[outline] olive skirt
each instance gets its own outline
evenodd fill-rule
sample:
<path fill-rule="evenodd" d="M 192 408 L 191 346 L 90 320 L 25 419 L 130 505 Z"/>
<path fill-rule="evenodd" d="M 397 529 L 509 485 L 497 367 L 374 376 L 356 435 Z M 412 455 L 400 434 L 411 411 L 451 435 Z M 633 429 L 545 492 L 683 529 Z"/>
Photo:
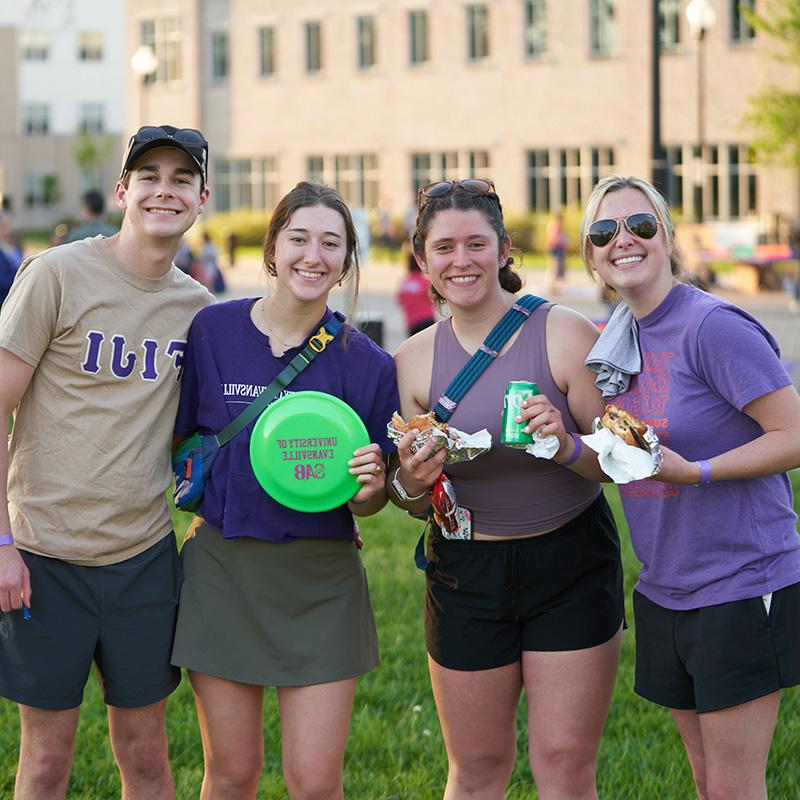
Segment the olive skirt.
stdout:
<path fill-rule="evenodd" d="M 226 540 L 218 531 L 203 522 L 184 544 L 181 555 L 184 574 L 171 663 L 190 670 L 247 684 L 267 686 L 299 686 L 330 682 L 359 676 L 379 664 L 377 633 L 369 596 L 366 574 L 355 543 L 305 538 L 281 544 L 249 538 Z"/>

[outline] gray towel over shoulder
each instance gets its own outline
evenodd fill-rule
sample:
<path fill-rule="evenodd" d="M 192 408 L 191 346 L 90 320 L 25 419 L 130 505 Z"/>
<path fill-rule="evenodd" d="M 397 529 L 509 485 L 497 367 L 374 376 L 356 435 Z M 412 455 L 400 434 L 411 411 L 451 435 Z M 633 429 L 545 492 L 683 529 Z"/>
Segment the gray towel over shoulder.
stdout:
<path fill-rule="evenodd" d="M 585 365 L 598 374 L 595 383 L 601 390 L 603 398 L 612 398 L 628 390 L 631 376 L 641 373 L 642 363 L 641 353 L 639 348 L 637 324 L 631 311 L 625 303 L 619 303 L 615 309 L 602 333 L 585 360 Z"/>

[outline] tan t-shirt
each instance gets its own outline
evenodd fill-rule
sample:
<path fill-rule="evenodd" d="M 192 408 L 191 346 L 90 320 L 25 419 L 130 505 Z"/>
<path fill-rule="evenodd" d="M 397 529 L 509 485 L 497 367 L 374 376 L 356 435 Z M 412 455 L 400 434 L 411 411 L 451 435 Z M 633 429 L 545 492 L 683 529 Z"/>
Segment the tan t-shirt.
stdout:
<path fill-rule="evenodd" d="M 171 480 L 169 451 L 178 399 L 180 373 L 187 332 L 195 313 L 214 299 L 203 287 L 173 266 L 163 278 L 147 279 L 132 273 L 113 253 L 106 239 L 99 237 L 57 247 L 24 262 L 0 314 L 0 345 L 36 369 L 16 413 L 11 441 L 8 488 L 9 510 L 15 540 L 20 549 L 82 565 L 96 566 L 119 562 L 142 552 L 169 532 L 172 524 L 164 494 Z"/>

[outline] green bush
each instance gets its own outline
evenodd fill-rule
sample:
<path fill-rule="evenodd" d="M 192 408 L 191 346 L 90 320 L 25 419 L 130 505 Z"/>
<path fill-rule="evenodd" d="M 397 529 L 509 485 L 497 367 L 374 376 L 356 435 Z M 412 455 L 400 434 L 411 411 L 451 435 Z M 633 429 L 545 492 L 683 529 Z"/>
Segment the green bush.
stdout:
<path fill-rule="evenodd" d="M 235 211 L 217 213 L 202 221 L 202 226 L 210 235 L 214 243 L 219 247 L 223 248 L 231 231 L 236 235 L 237 246 L 262 246 L 270 217 L 267 211 L 252 209 L 240 209 Z"/>
<path fill-rule="evenodd" d="M 544 212 L 527 212 L 523 214 L 509 214 L 505 216 L 506 227 L 515 246 L 526 252 L 537 254 L 546 254 L 546 231 L 548 222 L 552 215 Z M 568 240 L 568 254 L 573 255 L 578 255 L 580 250 L 579 245 L 579 229 L 582 212 L 581 208 L 576 206 L 569 206 L 562 210 L 565 230 Z"/>

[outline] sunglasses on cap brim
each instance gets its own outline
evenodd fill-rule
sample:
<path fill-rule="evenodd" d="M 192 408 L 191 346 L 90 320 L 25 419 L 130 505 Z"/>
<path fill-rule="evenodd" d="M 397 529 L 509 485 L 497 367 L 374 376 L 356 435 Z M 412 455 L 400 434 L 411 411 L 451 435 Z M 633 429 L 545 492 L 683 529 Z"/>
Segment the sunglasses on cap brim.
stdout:
<path fill-rule="evenodd" d="M 641 239 L 648 240 L 656 237 L 659 222 L 653 214 L 644 212 L 629 215 L 623 218 L 612 219 L 612 218 L 596 220 L 589 226 L 587 236 L 592 244 L 596 247 L 605 247 L 617 236 L 620 230 L 620 223 L 624 224 L 626 229 L 633 235 Z"/>
<path fill-rule="evenodd" d="M 422 187 L 418 191 L 418 208 L 422 209 L 426 203 L 430 200 L 445 196 L 458 188 L 475 195 L 491 195 L 497 197 L 494 182 L 488 179 L 471 178 L 462 180 L 444 180 L 435 182 Z"/>

